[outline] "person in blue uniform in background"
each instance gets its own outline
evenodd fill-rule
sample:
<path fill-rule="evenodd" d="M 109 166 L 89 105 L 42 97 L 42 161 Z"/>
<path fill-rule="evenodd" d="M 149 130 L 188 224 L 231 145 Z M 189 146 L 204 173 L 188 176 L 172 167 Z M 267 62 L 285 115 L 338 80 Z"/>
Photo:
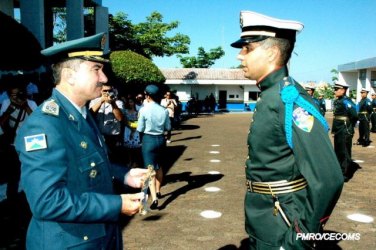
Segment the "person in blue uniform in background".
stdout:
<path fill-rule="evenodd" d="M 349 85 L 343 82 L 336 82 L 334 86 L 334 91 L 335 99 L 333 103 L 333 114 L 332 133 L 334 137 L 334 149 L 341 168 L 342 172 L 345 182 L 349 181 L 349 172 L 353 163 L 352 160 L 352 142 L 354 134 L 354 129 L 356 124 L 358 120 L 358 116 L 356 110 L 356 106 L 350 98 L 346 96 L 349 88 Z"/>
<path fill-rule="evenodd" d="M 134 188 L 139 188 L 148 171 L 144 169 L 133 169 L 109 163 L 108 150 L 94 119 L 87 109 L 87 103 L 101 95 L 102 85 L 107 82 L 107 78 L 103 71 L 103 65 L 108 61 L 103 58 L 104 33 L 96 35 L 70 41 L 42 50 L 42 54 L 50 60 L 56 85 L 51 96 L 35 110 L 20 129 L 15 142 L 16 148 L 20 156 L 21 165 L 21 184 L 25 192 L 32 214 L 27 235 L 26 248 L 30 250 L 53 249 L 123 249 L 121 230 L 118 225 L 118 221 L 121 215 L 132 215 L 138 212 L 143 198 L 143 193 L 127 194 L 116 194 L 113 185 L 115 181 L 128 185 Z"/>
<path fill-rule="evenodd" d="M 369 92 L 366 88 L 362 88 L 360 92 L 361 94 L 361 99 L 358 104 L 357 109 L 358 107 L 359 132 L 359 137 L 357 141 L 357 144 L 362 146 L 365 147 L 369 146 L 371 142 L 370 139 L 370 119 L 373 111 L 372 104 L 371 100 L 367 98 L 367 96 Z"/>
<path fill-rule="evenodd" d="M 152 203 L 150 206 L 151 209 L 158 209 L 158 198 L 161 198 L 161 193 L 160 191 L 163 179 L 163 170 L 161 165 L 162 155 L 166 145 L 165 132 L 171 130 L 171 125 L 168 110 L 160 105 L 159 88 L 155 85 L 152 84 L 145 87 L 145 95 L 144 106 L 140 109 L 139 114 L 137 130 L 140 134 L 142 145 L 142 154 L 145 168 L 151 165 L 155 171 L 155 177 L 152 181 L 150 187 L 150 191 L 152 198 Z"/>
<path fill-rule="evenodd" d="M 315 242 L 303 240 L 298 237 L 298 233 L 319 233 L 331 214 L 340 195 L 343 185 L 343 179 L 338 162 L 328 135 L 328 125 L 311 98 L 302 86 L 289 76 L 287 65 L 294 47 L 296 34 L 304 27 L 300 22 L 277 19 L 254 12 L 248 11 L 241 11 L 240 15 L 241 31 L 241 38 L 230 45 L 236 48 L 240 48 L 239 59 L 246 78 L 256 81 L 261 91 L 253 116 L 248 136 L 248 155 L 245 166 L 247 192 L 245 198 L 245 225 L 249 238 L 249 249 L 266 249 L 270 250 L 291 249 L 307 249 L 314 247 Z"/>

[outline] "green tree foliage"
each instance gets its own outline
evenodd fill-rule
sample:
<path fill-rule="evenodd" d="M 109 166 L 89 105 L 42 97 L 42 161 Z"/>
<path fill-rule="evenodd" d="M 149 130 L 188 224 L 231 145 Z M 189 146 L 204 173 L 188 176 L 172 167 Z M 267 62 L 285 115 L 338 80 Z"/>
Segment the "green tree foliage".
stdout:
<path fill-rule="evenodd" d="M 180 22 L 176 21 L 169 23 L 163 23 L 163 16 L 157 12 L 152 12 L 146 19 L 146 21 L 138 24 L 133 24 L 128 18 L 127 14 L 120 12 L 115 15 L 109 15 L 110 43 L 110 47 L 112 51 L 121 50 L 131 50 L 150 59 L 156 56 L 162 57 L 167 56 L 171 56 L 175 54 L 187 54 L 189 51 L 190 40 L 188 36 L 178 33 L 171 37 L 167 36 L 167 33 L 177 28 Z"/>
<path fill-rule="evenodd" d="M 338 81 L 338 70 L 334 69 L 332 69 L 331 72 L 333 74 L 332 77 L 332 82 L 335 83 L 333 82 Z"/>
<path fill-rule="evenodd" d="M 203 47 L 199 47 L 198 49 L 198 53 L 197 57 L 191 56 L 193 57 L 184 57 L 180 55 L 176 57 L 180 58 L 180 62 L 183 66 L 185 68 L 208 68 L 214 64 L 216 60 L 220 58 L 225 55 L 225 53 L 221 46 L 210 50 L 209 52 L 206 52 Z"/>
<path fill-rule="evenodd" d="M 131 51 L 115 51 L 110 54 L 111 68 L 112 71 L 111 76 L 113 76 L 116 83 L 122 87 L 128 93 L 137 93 L 143 90 L 146 85 L 151 84 L 162 85 L 166 80 L 164 76 L 157 66 L 149 59 L 143 56 Z"/>

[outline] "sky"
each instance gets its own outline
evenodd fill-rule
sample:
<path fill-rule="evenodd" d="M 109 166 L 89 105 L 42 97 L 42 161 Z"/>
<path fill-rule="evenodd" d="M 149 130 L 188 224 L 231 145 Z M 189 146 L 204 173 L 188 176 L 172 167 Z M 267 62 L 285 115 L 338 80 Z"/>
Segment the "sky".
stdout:
<path fill-rule="evenodd" d="M 233 48 L 229 45 L 240 37 L 239 15 L 241 10 L 247 10 L 278 18 L 298 21 L 304 23 L 304 29 L 298 34 L 293 56 L 290 62 L 290 74 L 296 81 L 303 82 L 314 81 L 318 83 L 322 81 L 332 83 L 332 69 L 337 69 L 339 65 L 369 58 L 376 57 L 376 0 L 102 0 L 102 5 L 109 8 L 109 13 L 114 14 L 123 11 L 134 24 L 144 22 L 149 15 L 155 10 L 163 15 L 163 22 L 168 23 L 179 20 L 179 27 L 166 35 L 172 36 L 175 32 L 190 36 L 190 54 L 185 56 L 197 56 L 198 47 L 203 47 L 206 51 L 221 46 L 225 52 L 225 56 L 218 60 L 211 68 L 229 68 L 236 67 L 241 63 L 236 59 L 239 49 Z M 170 57 L 159 57 L 153 58 L 153 62 L 160 68 L 181 68 L 182 66 L 176 56 Z"/>

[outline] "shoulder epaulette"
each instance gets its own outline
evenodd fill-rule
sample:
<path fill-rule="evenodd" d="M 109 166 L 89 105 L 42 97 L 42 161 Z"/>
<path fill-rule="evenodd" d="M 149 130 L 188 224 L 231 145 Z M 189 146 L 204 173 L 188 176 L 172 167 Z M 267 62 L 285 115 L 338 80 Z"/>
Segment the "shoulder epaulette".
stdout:
<path fill-rule="evenodd" d="M 42 106 L 42 112 L 49 115 L 58 116 L 59 114 L 59 105 L 53 99 L 49 99 L 44 102 Z"/>

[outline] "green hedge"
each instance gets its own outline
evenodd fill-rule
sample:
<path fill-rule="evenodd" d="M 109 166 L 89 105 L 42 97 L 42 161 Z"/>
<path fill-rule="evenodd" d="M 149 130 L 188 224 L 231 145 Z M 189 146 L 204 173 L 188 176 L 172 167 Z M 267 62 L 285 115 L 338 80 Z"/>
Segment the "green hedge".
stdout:
<path fill-rule="evenodd" d="M 166 80 L 162 73 L 156 65 L 150 60 L 143 56 L 131 51 L 115 51 L 110 54 L 111 68 L 114 77 L 118 84 L 123 85 L 122 87 L 128 89 L 130 88 L 135 89 L 143 89 L 146 85 L 151 84 L 162 85 Z"/>

